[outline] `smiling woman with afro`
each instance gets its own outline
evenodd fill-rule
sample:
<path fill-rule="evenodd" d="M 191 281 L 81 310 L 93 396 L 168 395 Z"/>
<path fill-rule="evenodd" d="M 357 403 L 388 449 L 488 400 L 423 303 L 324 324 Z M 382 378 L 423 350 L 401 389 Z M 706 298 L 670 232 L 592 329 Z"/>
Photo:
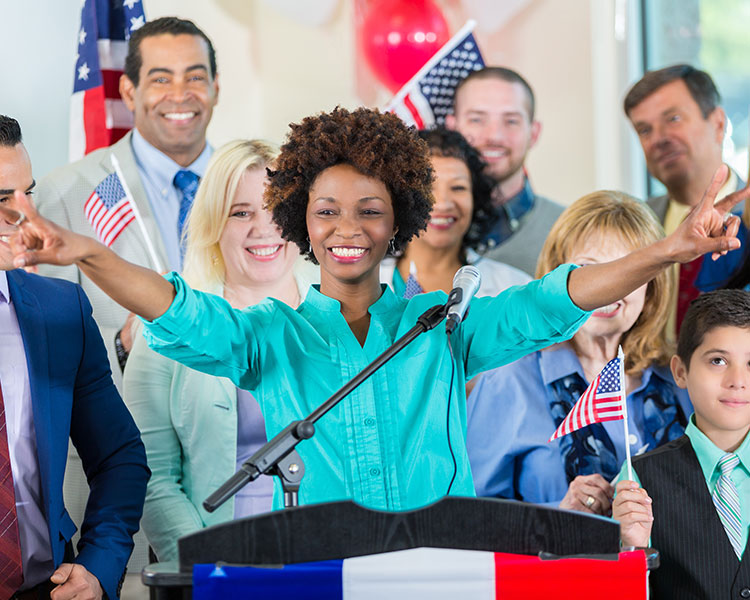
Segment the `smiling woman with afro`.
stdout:
<path fill-rule="evenodd" d="M 291 132 L 283 146 L 265 193 L 267 205 L 284 238 L 297 244 L 302 254 L 317 263 L 310 249 L 306 220 L 309 190 L 320 173 L 330 167 L 341 164 L 351 165 L 364 175 L 383 181 L 391 196 L 397 230 L 394 242 L 395 250 L 403 248 L 413 236 L 426 227 L 433 201 L 431 184 L 433 177 L 429 148 L 414 129 L 408 128 L 396 115 L 363 108 L 352 111 L 337 107 L 331 112 L 305 118 L 301 123 L 291 125 Z"/>

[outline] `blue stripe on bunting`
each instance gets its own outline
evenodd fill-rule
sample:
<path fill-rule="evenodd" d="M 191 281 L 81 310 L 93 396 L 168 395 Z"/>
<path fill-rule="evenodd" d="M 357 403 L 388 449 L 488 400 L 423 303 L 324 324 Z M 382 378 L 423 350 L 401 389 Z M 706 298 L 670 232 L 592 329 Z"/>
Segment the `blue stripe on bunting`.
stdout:
<path fill-rule="evenodd" d="M 288 598 L 312 600 L 343 600 L 342 583 L 342 559 L 289 565 L 278 568 L 242 567 L 238 566 L 195 565 L 193 571 L 193 600 L 225 600 L 229 598 L 252 598 L 252 600 L 280 600 Z"/>

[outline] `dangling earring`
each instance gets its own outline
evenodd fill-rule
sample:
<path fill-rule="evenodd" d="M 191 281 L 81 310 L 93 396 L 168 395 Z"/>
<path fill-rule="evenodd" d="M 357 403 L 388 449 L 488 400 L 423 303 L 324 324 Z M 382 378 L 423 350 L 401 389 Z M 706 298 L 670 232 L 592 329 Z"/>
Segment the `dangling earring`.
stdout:
<path fill-rule="evenodd" d="M 309 254 L 313 254 L 312 246 L 309 237 L 308 238 L 308 252 Z"/>
<path fill-rule="evenodd" d="M 389 250 L 392 255 L 395 255 L 397 251 L 396 250 L 395 240 L 395 236 L 390 239 L 389 244 Z"/>

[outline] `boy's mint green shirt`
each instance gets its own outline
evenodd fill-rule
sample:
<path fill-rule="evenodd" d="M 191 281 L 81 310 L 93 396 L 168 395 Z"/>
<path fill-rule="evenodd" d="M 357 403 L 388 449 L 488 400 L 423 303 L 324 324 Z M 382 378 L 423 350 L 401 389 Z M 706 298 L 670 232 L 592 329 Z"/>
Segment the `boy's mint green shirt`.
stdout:
<path fill-rule="evenodd" d="M 456 360 L 451 402 L 448 406 L 451 360 L 443 324 L 420 336 L 316 423 L 316 435 L 297 447 L 307 469 L 299 494 L 300 504 L 349 499 L 378 510 L 412 510 L 445 496 L 454 468 L 448 445 L 446 419 L 450 409 L 450 439 L 458 467 L 451 495 L 475 496 L 465 442 L 466 418 L 465 382 L 474 375 L 509 362 L 538 349 L 571 337 L 589 315 L 570 300 L 566 282 L 573 265 L 563 265 L 542 279 L 508 289 L 496 297 L 474 298 L 467 316 L 452 337 Z M 418 317 L 431 306 L 444 303 L 447 297 L 443 292 L 426 293 L 404 301 L 384 285 L 382 295 L 369 309 L 371 320 L 365 343 L 361 347 L 341 313 L 339 302 L 320 293 L 318 286 L 311 287 L 304 302 L 295 310 L 275 299 L 242 310 L 234 309 L 222 298 L 190 289 L 176 273 L 166 275 L 176 288 L 176 296 L 166 313 L 151 323 L 145 321 L 144 336 L 153 350 L 198 370 L 231 379 L 237 386 L 251 391 L 262 407 L 269 439 L 294 420 L 303 418 L 365 367 L 415 324 Z M 274 505 L 280 508 L 282 496 L 277 485 Z"/>
<path fill-rule="evenodd" d="M 716 446 L 695 424 L 695 414 L 690 417 L 685 433 L 690 441 L 699 463 L 710 494 L 712 495 L 720 476 L 719 461 L 725 452 Z M 740 461 L 731 474 L 731 478 L 737 488 L 741 513 L 742 547 L 746 546 L 750 524 L 750 435 L 747 435 L 740 446 L 735 452 Z M 623 463 L 617 482 L 627 479 L 627 464 Z M 633 479 L 640 487 L 641 483 L 634 469 L 633 469 Z"/>

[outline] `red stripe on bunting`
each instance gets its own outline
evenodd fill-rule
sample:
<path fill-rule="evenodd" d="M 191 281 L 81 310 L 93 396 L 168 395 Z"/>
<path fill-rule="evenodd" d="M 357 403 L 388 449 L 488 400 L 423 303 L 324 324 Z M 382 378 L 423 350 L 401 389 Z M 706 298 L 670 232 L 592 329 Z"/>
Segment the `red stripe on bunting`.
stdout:
<path fill-rule="evenodd" d="M 617 560 L 575 559 L 542 560 L 535 556 L 495 553 L 496 600 L 548 600 L 552 598 L 558 600 L 647 600 L 647 561 L 644 551 L 620 552 Z"/>

